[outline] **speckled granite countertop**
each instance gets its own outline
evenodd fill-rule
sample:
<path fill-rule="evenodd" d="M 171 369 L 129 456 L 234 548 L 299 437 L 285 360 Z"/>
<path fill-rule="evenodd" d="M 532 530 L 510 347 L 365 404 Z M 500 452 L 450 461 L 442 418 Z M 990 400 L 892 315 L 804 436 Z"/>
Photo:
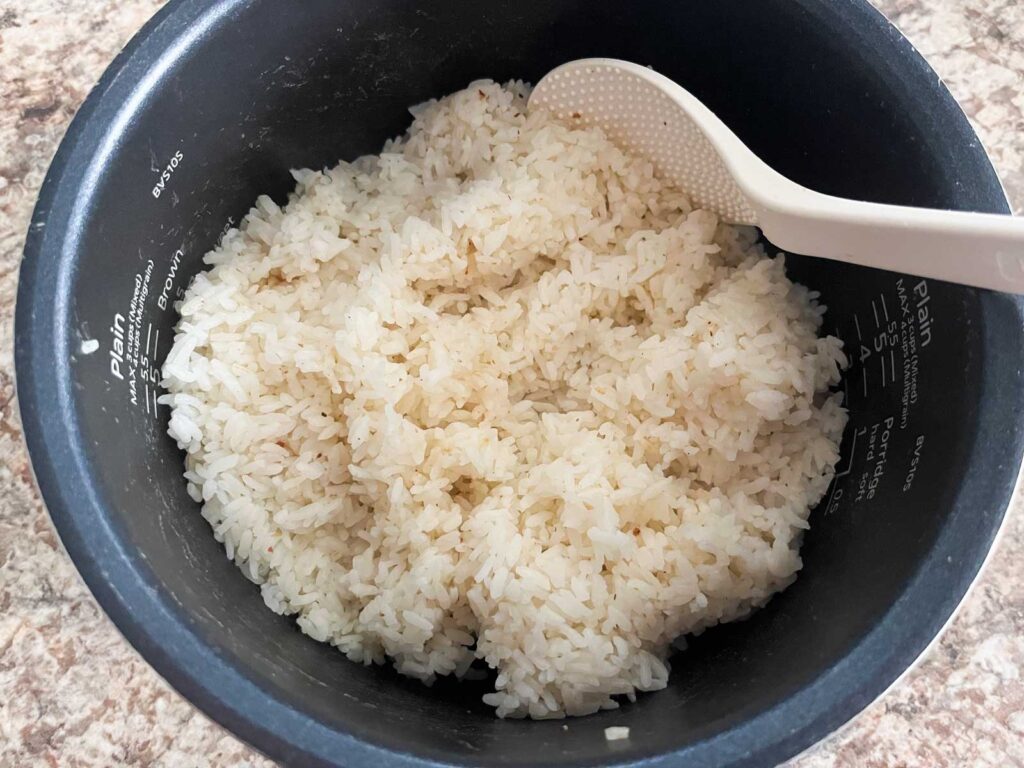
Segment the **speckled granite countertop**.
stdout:
<path fill-rule="evenodd" d="M 157 0 L 0 0 L 0 457 L 0 730 L 0 768 L 35 766 L 106 768 L 110 766 L 268 767 L 272 764 L 207 720 L 158 678 L 123 640 L 99 610 L 57 544 L 32 483 L 16 414 L 12 360 L 13 311 L 20 255 L 33 201 L 53 152 L 75 110 L 115 53 L 160 5 Z M 952 625 L 912 672 L 840 733 L 791 762 L 788 768 L 922 768 L 1024 765 L 1024 503 L 1018 497 L 1004 535 L 988 567 Z M 1024 3 L 1019 0 L 876 0 L 938 70 L 972 119 L 993 158 L 1018 214 L 1024 207 Z"/>

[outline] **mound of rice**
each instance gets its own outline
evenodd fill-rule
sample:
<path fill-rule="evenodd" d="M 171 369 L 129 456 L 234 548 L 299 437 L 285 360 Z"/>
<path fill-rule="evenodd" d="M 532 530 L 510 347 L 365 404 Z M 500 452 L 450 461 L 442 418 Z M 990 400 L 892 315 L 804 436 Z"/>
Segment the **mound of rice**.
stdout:
<path fill-rule="evenodd" d="M 392 662 L 399 671 L 429 683 L 438 675 L 465 675 L 476 658 L 497 671 L 495 691 L 484 696 L 500 717 L 584 715 L 666 685 L 670 644 L 679 636 L 743 616 L 796 578 L 800 533 L 831 480 L 845 418 L 838 394 L 829 394 L 845 362 L 839 339 L 817 337 L 823 308 L 755 243 L 755 231 L 725 227 L 656 177 L 649 163 L 618 151 L 598 130 L 560 125 L 542 112 L 526 114 L 527 85 L 479 82 L 447 98 L 415 107 L 411 130 L 375 155 L 322 172 L 296 171 L 297 188 L 284 209 L 262 196 L 239 228 L 228 232 L 180 303 L 176 340 L 163 368 L 172 435 L 187 452 L 185 478 L 216 536 L 275 612 L 295 615 L 300 629 L 362 663 Z"/>

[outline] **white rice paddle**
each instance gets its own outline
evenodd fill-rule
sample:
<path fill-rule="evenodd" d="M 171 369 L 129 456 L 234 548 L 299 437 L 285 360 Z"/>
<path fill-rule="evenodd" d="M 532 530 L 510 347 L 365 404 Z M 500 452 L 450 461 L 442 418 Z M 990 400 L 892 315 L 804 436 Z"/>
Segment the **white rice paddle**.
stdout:
<path fill-rule="evenodd" d="M 650 160 L 662 176 L 689 193 L 698 206 L 716 213 L 725 223 L 758 226 L 772 244 L 786 251 L 1001 291 L 1024 293 L 1024 220 L 1009 216 L 902 207 L 844 199 L 814 192 L 780 175 L 761 160 L 698 99 L 671 80 L 647 68 L 615 59 L 585 59 L 564 64 L 546 75 L 533 90 L 528 106 L 548 110 L 565 122 L 601 127 L 616 145 Z"/>

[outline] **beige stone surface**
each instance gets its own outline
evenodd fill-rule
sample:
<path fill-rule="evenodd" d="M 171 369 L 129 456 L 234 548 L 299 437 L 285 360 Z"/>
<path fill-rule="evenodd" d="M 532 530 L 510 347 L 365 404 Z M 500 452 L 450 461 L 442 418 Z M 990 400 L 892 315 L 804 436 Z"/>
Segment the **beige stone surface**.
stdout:
<path fill-rule="evenodd" d="M 157 0 L 0 0 L 0 703 L 0 768 L 31 766 L 174 766 L 235 768 L 272 765 L 206 719 L 166 686 L 141 660 L 102 615 L 57 544 L 31 481 L 17 420 L 12 363 L 12 314 L 20 253 L 33 201 L 55 148 L 76 108 L 119 48 L 160 5 Z M 985 573 L 953 623 L 916 668 L 844 730 L 790 763 L 790 768 L 930 768 L 970 766 L 1024 766 L 1024 510 L 1018 498 L 1005 533 Z M 1024 4 L 1015 0 L 876 0 L 934 65 L 964 106 L 995 161 L 1017 212 L 1024 206 Z"/>

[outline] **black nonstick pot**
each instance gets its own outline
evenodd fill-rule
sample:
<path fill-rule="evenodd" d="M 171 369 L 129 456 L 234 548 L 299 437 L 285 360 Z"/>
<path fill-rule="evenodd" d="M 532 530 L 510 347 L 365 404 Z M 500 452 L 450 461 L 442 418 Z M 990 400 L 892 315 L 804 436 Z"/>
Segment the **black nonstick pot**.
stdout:
<path fill-rule="evenodd" d="M 103 608 L 151 665 L 201 709 L 267 754 L 295 766 L 534 765 L 763 766 L 785 759 L 832 731 L 880 694 L 916 659 L 952 615 L 987 555 L 1014 487 L 1024 445 L 1024 303 L 1015 297 L 808 258 L 790 258 L 790 275 L 819 291 L 829 308 L 825 329 L 843 337 L 852 363 L 844 381 L 850 413 L 837 479 L 812 517 L 799 581 L 749 620 L 707 631 L 674 659 L 670 686 L 615 711 L 563 722 L 500 721 L 480 702 L 483 684 L 421 686 L 386 669 L 358 666 L 266 609 L 255 587 L 225 557 L 184 486 L 181 455 L 166 433 L 167 409 L 157 403 L 160 365 L 173 337 L 174 304 L 227 224 L 236 223 L 261 192 L 283 200 L 292 185 L 289 168 L 327 166 L 372 151 L 408 126 L 408 106 L 461 88 L 477 77 L 536 79 L 558 63 L 585 56 L 617 57 L 651 65 L 695 93 L 769 163 L 800 183 L 824 192 L 881 202 L 995 212 L 1008 210 L 997 178 L 968 122 L 934 73 L 899 33 L 862 0 L 637 0 L 438 0 L 303 0 L 172 0 L 115 61 L 76 118 L 43 186 L 26 247 L 17 306 L 16 363 L 23 422 L 38 482 L 64 544 Z M 608 743 L 603 728 L 628 725 L 630 739 Z"/>

